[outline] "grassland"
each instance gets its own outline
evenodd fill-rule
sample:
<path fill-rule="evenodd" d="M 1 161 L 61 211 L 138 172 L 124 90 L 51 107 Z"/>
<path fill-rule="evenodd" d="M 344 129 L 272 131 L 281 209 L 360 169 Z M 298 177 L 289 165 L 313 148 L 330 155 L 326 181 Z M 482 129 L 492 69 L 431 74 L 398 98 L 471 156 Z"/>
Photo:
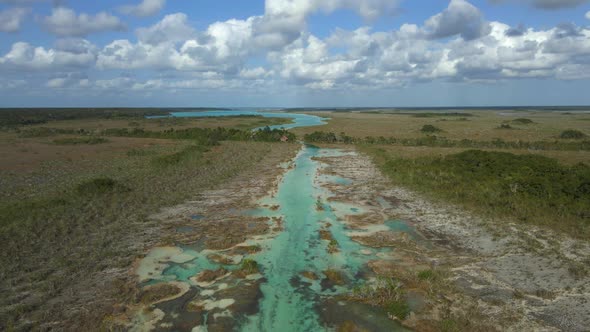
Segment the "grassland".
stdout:
<path fill-rule="evenodd" d="M 119 282 L 126 275 L 121 275 L 145 249 L 164 239 L 158 225 L 146 218 L 161 208 L 180 203 L 205 190 L 210 189 L 257 167 L 270 158 L 289 158 L 298 147 L 292 144 L 246 141 L 218 142 L 217 138 L 227 130 L 206 129 L 222 126 L 234 128 L 232 132 L 240 137 L 251 137 L 249 129 L 275 123 L 276 119 L 264 119 L 259 117 L 194 119 L 163 119 L 145 120 L 141 118 L 95 118 L 90 119 L 56 120 L 49 119 L 42 123 L 4 127 L 0 135 L 0 262 L 2 268 L 0 275 L 0 330 L 61 329 L 80 329 L 97 328 L 104 314 L 112 310 L 112 300 L 120 295 Z M 101 136 L 95 134 L 110 129 L 125 129 L 129 132 L 141 132 L 133 137 Z M 176 132 L 190 133 L 189 138 L 173 137 Z M 203 135 L 214 134 L 213 140 L 199 139 Z M 46 322 L 61 322 L 50 327 Z"/>
<path fill-rule="evenodd" d="M 546 112 L 522 111 L 518 112 L 470 110 L 450 115 L 444 113 L 440 116 L 433 116 L 431 112 L 426 112 L 411 114 L 404 112 L 377 113 L 353 112 L 312 112 L 308 113 L 331 118 L 327 125 L 320 127 L 298 128 L 293 131 L 300 136 L 319 130 L 338 134 L 343 132 L 352 137 L 363 138 L 368 136 L 377 137 L 393 137 L 401 139 L 410 139 L 421 138 L 425 135 L 421 130 L 424 125 L 432 125 L 443 130 L 439 135 L 454 140 L 467 139 L 481 141 L 491 141 L 495 139 L 501 139 L 507 141 L 551 141 L 558 139 L 562 132 L 569 129 L 576 129 L 586 133 L 590 133 L 590 113 Z M 514 129 L 497 129 L 502 123 L 508 123 Z M 516 119 L 528 119 L 533 122 L 524 124 Z"/>
<path fill-rule="evenodd" d="M 449 113 L 422 112 L 418 113 L 396 112 L 319 112 L 323 116 L 332 118 L 327 126 L 316 128 L 301 128 L 294 130 L 313 143 L 356 144 L 359 149 L 372 157 L 381 170 L 397 184 L 414 189 L 435 200 L 459 204 L 491 220 L 508 220 L 550 228 L 577 238 L 590 239 L 590 193 L 587 188 L 590 183 L 590 143 L 586 135 L 590 133 L 590 113 L 582 113 L 521 111 L 517 112 L 469 110 Z"/>

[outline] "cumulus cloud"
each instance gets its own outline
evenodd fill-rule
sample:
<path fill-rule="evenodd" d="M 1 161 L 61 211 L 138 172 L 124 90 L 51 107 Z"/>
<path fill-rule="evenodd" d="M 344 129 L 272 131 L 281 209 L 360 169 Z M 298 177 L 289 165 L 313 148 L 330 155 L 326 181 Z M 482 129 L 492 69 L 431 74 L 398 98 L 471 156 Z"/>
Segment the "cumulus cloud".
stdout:
<path fill-rule="evenodd" d="M 118 18 L 105 12 L 101 12 L 95 15 L 91 15 L 83 13 L 78 15 L 71 9 L 63 7 L 58 7 L 53 9 L 51 15 L 43 19 L 43 23 L 50 32 L 59 36 L 74 36 L 79 37 L 88 35 L 92 33 L 107 31 L 122 31 L 127 28 Z"/>
<path fill-rule="evenodd" d="M 419 24 L 403 24 L 397 29 L 389 31 L 374 31 L 370 25 L 351 30 L 335 29 L 329 36 L 320 38 L 307 29 L 309 14 L 328 13 L 337 9 L 348 8 L 369 19 L 395 8 L 396 1 L 373 1 L 363 2 L 339 0 L 312 1 L 308 0 L 267 0 L 265 12 L 258 16 L 214 22 L 198 32 L 190 23 L 188 16 L 183 13 L 167 15 L 153 25 L 134 30 L 137 38 L 116 39 L 99 47 L 73 33 L 63 33 L 52 47 L 36 47 L 25 42 L 15 43 L 10 51 L 0 58 L 0 71 L 46 71 L 40 84 L 50 88 L 62 89 L 83 87 L 100 91 L 146 91 L 192 89 L 270 89 L 276 85 L 325 90 L 370 89 L 387 89 L 420 82 L 445 81 L 458 82 L 488 82 L 521 78 L 584 79 L 590 75 L 590 28 L 567 23 L 543 29 L 520 25 L 514 26 L 486 20 L 480 10 L 465 0 L 451 0 L 447 8 Z M 158 76 L 140 80 L 131 75 L 122 77 L 106 77 L 94 81 L 72 74 L 89 70 L 120 70 L 132 73 L 157 71 Z M 96 21 L 98 15 L 85 18 L 70 11 L 67 16 L 78 25 L 74 30 L 103 31 L 99 29 L 80 28 L 79 21 Z"/>
<path fill-rule="evenodd" d="M 166 0 L 143 0 L 142 2 L 136 5 L 129 5 L 123 6 L 119 8 L 120 12 L 131 15 L 142 17 L 152 16 L 160 12 L 164 7 L 166 3 Z"/>
<path fill-rule="evenodd" d="M 590 0 L 488 0 L 495 3 L 515 2 L 513 3 L 525 3 L 539 9 L 552 10 L 571 7 L 575 7 L 582 4 L 589 3 Z"/>
<path fill-rule="evenodd" d="M 17 69 L 36 70 L 58 70 L 66 68 L 71 68 L 90 67 L 95 63 L 96 55 L 91 47 L 87 47 L 85 50 L 79 49 L 75 53 L 70 50 L 58 49 L 47 49 L 43 47 L 35 47 L 25 42 L 18 42 L 13 44 L 11 50 L 6 54 L 0 58 L 0 68 L 13 70 Z"/>
<path fill-rule="evenodd" d="M 490 30 L 489 24 L 485 21 L 481 12 L 475 6 L 464 0 L 451 0 L 448 7 L 442 12 L 429 18 L 425 23 L 425 32 L 431 38 L 443 38 L 460 35 L 467 40 L 478 38 L 488 34 Z"/>
<path fill-rule="evenodd" d="M 29 10 L 24 8 L 9 8 L 0 12 L 0 32 L 15 32 L 19 31 L 24 17 L 28 14 Z"/>
<path fill-rule="evenodd" d="M 588 11 L 585 15 L 586 18 L 590 20 L 590 11 Z"/>
<path fill-rule="evenodd" d="M 188 40 L 195 36 L 196 31 L 187 23 L 188 19 L 185 13 L 177 13 L 176 14 L 166 15 L 161 21 L 150 27 L 137 29 L 136 33 L 139 40 L 142 42 L 149 44 L 159 44 L 167 42 L 176 42 Z"/>

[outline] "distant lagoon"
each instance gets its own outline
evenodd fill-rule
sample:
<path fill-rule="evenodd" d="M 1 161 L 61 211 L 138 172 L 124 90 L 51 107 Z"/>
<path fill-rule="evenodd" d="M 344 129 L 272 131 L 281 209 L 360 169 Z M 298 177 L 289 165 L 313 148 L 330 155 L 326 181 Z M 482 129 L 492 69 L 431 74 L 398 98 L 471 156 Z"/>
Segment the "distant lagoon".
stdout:
<path fill-rule="evenodd" d="M 235 109 L 233 110 L 222 110 L 198 111 L 170 112 L 168 116 L 151 116 L 147 118 L 159 118 L 176 117 L 180 118 L 187 117 L 210 117 L 233 116 L 247 115 L 260 116 L 270 118 L 279 118 L 292 119 L 293 123 L 288 123 L 270 126 L 270 129 L 278 129 L 282 128 L 287 129 L 302 127 L 318 126 L 326 124 L 326 119 L 318 116 L 312 115 L 288 112 L 282 112 L 258 110 L 246 109 Z M 262 127 L 254 129 L 261 129 Z"/>

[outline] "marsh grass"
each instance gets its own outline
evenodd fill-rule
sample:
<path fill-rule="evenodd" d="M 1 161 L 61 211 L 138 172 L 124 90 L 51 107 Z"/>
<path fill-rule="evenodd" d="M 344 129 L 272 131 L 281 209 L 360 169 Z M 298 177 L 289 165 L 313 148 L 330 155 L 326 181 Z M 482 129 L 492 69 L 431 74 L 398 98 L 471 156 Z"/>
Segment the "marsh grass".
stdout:
<path fill-rule="evenodd" d="M 176 144 L 148 147 L 145 152 L 136 151 L 129 156 L 95 160 L 84 168 L 76 168 L 75 172 L 66 171 L 71 167 L 70 163 L 49 165 L 35 173 L 14 175 L 3 180 L 16 182 L 11 192 L 0 200 L 0 294 L 0 331 L 12 325 L 18 330 L 43 329 L 53 322 L 64 328 L 82 330 L 100 325 L 105 309 L 101 306 L 120 295 L 111 291 L 109 282 L 127 277 L 127 270 L 137 256 L 142 253 L 146 245 L 155 244 L 164 233 L 159 230 L 161 226 L 147 218 L 161 208 L 181 203 L 200 192 L 210 188 L 260 164 L 272 150 L 274 155 L 284 148 L 290 149 L 289 145 L 251 142 L 221 143 L 215 146 L 199 146 L 192 141 L 178 140 Z M 35 184 L 36 191 L 30 192 L 29 184 Z M 103 292 L 98 298 L 96 292 Z"/>

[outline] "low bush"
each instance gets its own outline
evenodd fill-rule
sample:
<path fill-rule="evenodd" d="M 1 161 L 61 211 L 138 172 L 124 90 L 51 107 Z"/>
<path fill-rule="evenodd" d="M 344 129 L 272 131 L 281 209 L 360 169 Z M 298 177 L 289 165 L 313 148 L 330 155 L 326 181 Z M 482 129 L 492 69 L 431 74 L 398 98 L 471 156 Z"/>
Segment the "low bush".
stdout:
<path fill-rule="evenodd" d="M 509 216 L 521 222 L 539 224 L 566 231 L 577 237 L 586 237 L 590 235 L 590 166 L 583 164 L 572 166 L 560 165 L 557 160 L 538 155 L 519 155 L 503 152 L 489 152 L 477 150 L 470 150 L 445 157 L 426 157 L 411 159 L 389 158 L 383 155 L 381 159 L 382 170 L 395 181 L 435 196 L 471 207 L 486 214 L 497 216 Z"/>
<path fill-rule="evenodd" d="M 561 133 L 559 137 L 563 139 L 583 139 L 587 137 L 587 135 L 582 132 L 578 130 L 574 130 L 570 129 L 571 130 L 566 130 Z"/>
<path fill-rule="evenodd" d="M 53 143 L 59 145 L 75 145 L 86 144 L 90 145 L 101 144 L 109 142 L 106 138 L 90 136 L 88 137 L 65 138 L 62 138 L 53 140 Z"/>
<path fill-rule="evenodd" d="M 421 128 L 421 132 L 426 133 L 432 133 L 441 132 L 443 131 L 439 128 L 432 125 L 425 125 Z"/>
<path fill-rule="evenodd" d="M 530 119 L 526 118 L 518 118 L 511 121 L 513 122 L 511 123 L 523 125 L 531 124 L 535 123 Z"/>
<path fill-rule="evenodd" d="M 129 188 L 110 178 L 96 178 L 80 183 L 76 188 L 78 193 L 84 195 L 100 195 L 109 193 L 120 192 L 126 192 L 130 190 Z"/>

